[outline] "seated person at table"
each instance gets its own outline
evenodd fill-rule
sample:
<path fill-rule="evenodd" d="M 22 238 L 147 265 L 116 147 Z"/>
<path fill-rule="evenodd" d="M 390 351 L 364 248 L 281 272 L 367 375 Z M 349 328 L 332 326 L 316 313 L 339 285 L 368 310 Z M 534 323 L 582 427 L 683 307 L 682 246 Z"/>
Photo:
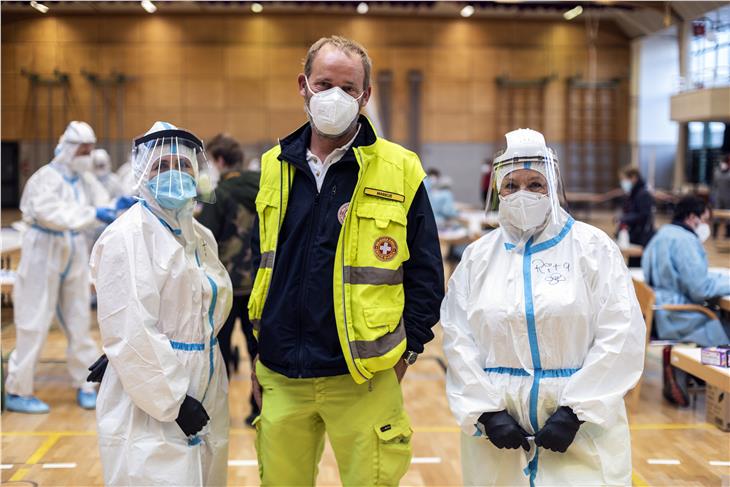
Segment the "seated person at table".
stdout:
<path fill-rule="evenodd" d="M 647 284 L 653 288 L 656 294 L 656 305 L 677 304 L 703 304 L 710 299 L 730 294 L 730 276 L 709 272 L 706 254 L 702 244 L 711 233 L 707 223 L 710 217 L 709 209 L 704 201 L 694 196 L 687 196 L 680 200 L 676 206 L 671 224 L 663 226 L 644 249 L 642 267 Z M 711 320 L 705 314 L 698 312 L 657 310 L 655 314 L 654 321 L 659 339 L 690 341 L 702 346 L 715 346 L 729 343 L 730 323 L 722 323 L 718 320 Z"/>
<path fill-rule="evenodd" d="M 455 206 L 454 197 L 451 187 L 451 182 L 450 178 L 441 175 L 437 169 L 432 168 L 428 170 L 427 186 L 426 187 L 438 228 L 442 229 L 446 227 L 448 220 L 458 217 L 458 211 Z"/>

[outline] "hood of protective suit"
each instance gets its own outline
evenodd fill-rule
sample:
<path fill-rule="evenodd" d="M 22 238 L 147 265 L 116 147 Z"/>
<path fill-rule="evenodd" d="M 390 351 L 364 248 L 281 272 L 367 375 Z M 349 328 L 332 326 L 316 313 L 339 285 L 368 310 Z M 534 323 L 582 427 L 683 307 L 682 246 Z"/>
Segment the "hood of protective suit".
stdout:
<path fill-rule="evenodd" d="M 93 166 L 93 171 L 97 178 L 100 178 L 106 176 L 112 172 L 112 164 L 111 159 L 107 151 L 104 149 L 98 148 L 100 149 L 94 149 L 91 153 L 92 162 Z"/>
<path fill-rule="evenodd" d="M 551 227 L 561 228 L 567 218 L 565 211 L 561 208 L 559 195 L 562 191 L 557 164 L 557 157 L 551 149 L 547 147 L 544 136 L 539 132 L 529 129 L 519 129 L 505 134 L 507 147 L 496 155 L 493 162 L 494 184 L 493 191 L 499 192 L 505 177 L 512 172 L 519 170 L 530 170 L 541 174 L 546 180 L 548 192 L 549 206 L 545 220 L 534 227 L 525 229 L 512 224 L 500 211 L 499 222 L 509 241 L 513 242 L 518 249 L 523 247 L 530 238 L 536 241 L 546 231 Z"/>
<path fill-rule="evenodd" d="M 96 137 L 94 132 L 90 125 L 82 121 L 71 121 L 61 136 L 54 151 L 54 157 L 51 162 L 66 176 L 74 175 L 77 173 L 72 167 L 72 163 L 79 146 L 83 144 L 96 144 Z"/>

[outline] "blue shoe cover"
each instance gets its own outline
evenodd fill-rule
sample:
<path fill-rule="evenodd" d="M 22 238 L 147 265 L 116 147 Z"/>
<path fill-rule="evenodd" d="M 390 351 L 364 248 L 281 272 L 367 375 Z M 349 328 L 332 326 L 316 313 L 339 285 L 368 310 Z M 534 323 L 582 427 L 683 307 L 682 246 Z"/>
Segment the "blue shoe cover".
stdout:
<path fill-rule="evenodd" d="M 22 413 L 37 414 L 43 414 L 47 413 L 51 410 L 48 405 L 34 396 L 22 396 L 11 394 L 7 394 L 5 404 L 7 410 L 10 411 Z"/>
<path fill-rule="evenodd" d="M 96 391 L 84 391 L 80 389 L 77 392 L 77 401 L 78 405 L 84 409 L 92 410 L 95 409 L 96 405 L 97 394 Z"/>

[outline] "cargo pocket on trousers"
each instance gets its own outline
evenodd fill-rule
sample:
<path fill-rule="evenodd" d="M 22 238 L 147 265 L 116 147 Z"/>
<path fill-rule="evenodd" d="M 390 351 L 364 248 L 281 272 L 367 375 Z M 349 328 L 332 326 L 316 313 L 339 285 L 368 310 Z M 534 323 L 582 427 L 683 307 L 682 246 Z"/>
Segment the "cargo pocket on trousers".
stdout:
<path fill-rule="evenodd" d="M 399 485 L 400 480 L 405 474 L 410 466 L 412 454 L 411 439 L 413 433 L 405 412 L 400 418 L 392 422 L 376 425 L 374 429 L 377 437 L 376 474 L 376 486 L 395 486 Z"/>

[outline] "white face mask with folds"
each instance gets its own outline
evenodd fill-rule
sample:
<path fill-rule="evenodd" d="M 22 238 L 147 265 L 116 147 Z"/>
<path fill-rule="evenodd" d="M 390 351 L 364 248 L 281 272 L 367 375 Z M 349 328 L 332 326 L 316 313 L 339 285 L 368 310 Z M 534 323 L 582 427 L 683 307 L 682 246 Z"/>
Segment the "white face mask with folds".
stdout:
<path fill-rule="evenodd" d="M 550 211 L 551 207 L 550 198 L 546 195 L 524 190 L 522 190 L 504 197 L 499 195 L 500 204 L 498 214 L 499 220 L 523 231 L 528 231 L 536 228 L 544 224 Z"/>
<path fill-rule="evenodd" d="M 334 87 L 315 93 L 310 87 L 305 77 L 307 88 L 312 95 L 306 107 L 307 112 L 317 132 L 328 137 L 337 137 L 344 134 L 352 125 L 356 119 L 360 108 L 358 101 L 362 98 L 364 92 L 355 99 L 339 87 Z"/>
<path fill-rule="evenodd" d="M 711 231 L 710 227 L 707 223 L 701 222 L 694 230 L 700 241 L 704 243 L 711 235 Z"/>
<path fill-rule="evenodd" d="M 91 155 L 78 155 L 71 159 L 69 164 L 69 168 L 74 172 L 80 174 L 84 172 L 92 170 L 92 159 Z"/>

